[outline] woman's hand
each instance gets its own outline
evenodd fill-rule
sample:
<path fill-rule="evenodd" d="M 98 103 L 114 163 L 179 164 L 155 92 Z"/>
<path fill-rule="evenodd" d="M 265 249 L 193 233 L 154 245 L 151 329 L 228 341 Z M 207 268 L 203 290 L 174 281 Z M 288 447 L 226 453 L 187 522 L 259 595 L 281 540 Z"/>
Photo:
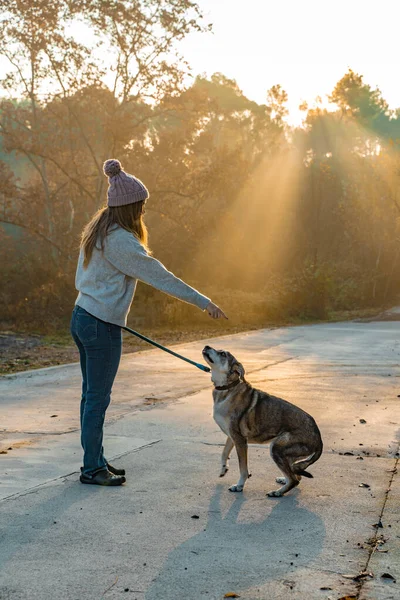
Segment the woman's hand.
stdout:
<path fill-rule="evenodd" d="M 212 302 L 210 302 L 205 309 L 210 317 L 214 319 L 217 319 L 222 318 L 229 319 L 228 318 L 225 314 L 217 305 Z"/>

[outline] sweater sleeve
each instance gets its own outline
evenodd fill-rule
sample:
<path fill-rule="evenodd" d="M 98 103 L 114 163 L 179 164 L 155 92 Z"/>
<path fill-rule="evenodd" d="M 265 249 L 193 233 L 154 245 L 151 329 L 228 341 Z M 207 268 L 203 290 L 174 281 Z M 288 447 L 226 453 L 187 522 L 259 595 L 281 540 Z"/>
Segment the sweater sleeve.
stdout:
<path fill-rule="evenodd" d="M 126 275 L 137 279 L 157 289 L 183 301 L 195 305 L 204 311 L 210 301 L 209 298 L 203 295 L 177 277 L 171 272 L 167 270 L 161 262 L 149 255 L 143 246 L 135 236 L 125 231 L 120 231 L 108 236 L 105 248 L 105 257 L 113 266 Z"/>

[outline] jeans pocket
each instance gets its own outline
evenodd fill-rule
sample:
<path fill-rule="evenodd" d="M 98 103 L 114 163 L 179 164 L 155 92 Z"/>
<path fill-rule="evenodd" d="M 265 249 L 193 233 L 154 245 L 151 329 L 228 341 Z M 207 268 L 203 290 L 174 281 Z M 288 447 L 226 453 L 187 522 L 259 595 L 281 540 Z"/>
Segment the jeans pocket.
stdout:
<path fill-rule="evenodd" d="M 77 331 L 79 339 L 83 343 L 89 343 L 97 340 L 98 336 L 98 320 L 94 317 L 87 313 L 79 312 L 77 315 Z"/>

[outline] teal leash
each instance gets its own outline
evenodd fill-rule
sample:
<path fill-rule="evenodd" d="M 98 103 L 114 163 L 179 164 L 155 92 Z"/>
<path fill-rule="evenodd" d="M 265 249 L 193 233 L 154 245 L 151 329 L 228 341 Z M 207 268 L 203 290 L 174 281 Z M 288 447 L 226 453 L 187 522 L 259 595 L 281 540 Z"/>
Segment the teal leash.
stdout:
<path fill-rule="evenodd" d="M 186 362 L 195 366 L 201 370 L 205 372 L 210 372 L 211 370 L 210 368 L 204 365 L 191 360 L 167 348 L 145 336 L 127 327 L 122 327 L 123 330 L 127 331 L 135 336 L 160 349 Z"/>

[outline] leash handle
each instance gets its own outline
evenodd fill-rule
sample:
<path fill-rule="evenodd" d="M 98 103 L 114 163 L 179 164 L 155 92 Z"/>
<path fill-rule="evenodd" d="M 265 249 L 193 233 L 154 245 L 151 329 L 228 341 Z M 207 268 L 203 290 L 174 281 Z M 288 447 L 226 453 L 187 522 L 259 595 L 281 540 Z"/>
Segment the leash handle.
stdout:
<path fill-rule="evenodd" d="M 167 348 L 134 330 L 127 327 L 121 327 L 121 328 L 148 343 L 176 357 L 186 362 L 195 366 L 201 370 L 205 372 L 210 372 L 211 370 L 209 367 L 193 361 Z"/>

